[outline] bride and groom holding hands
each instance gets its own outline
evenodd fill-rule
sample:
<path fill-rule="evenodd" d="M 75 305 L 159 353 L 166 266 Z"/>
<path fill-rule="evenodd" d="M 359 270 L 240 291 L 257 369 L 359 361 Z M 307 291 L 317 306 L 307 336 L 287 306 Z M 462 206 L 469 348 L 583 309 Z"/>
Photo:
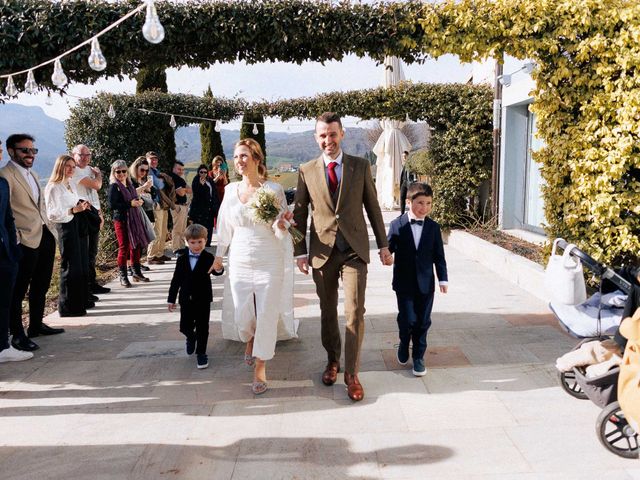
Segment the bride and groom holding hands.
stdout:
<path fill-rule="evenodd" d="M 340 278 L 344 289 L 344 315 L 346 320 L 344 378 L 348 395 L 354 402 L 364 399 L 364 390 L 358 379 L 361 347 L 364 333 L 365 294 L 369 257 L 369 239 L 363 208 L 366 213 L 378 246 L 380 260 L 385 266 L 393 263 L 369 162 L 342 152 L 340 144 L 345 134 L 338 114 L 327 112 L 316 120 L 315 139 L 322 152 L 321 156 L 300 166 L 293 213 L 288 210 L 283 189 L 279 184 L 267 180 L 263 153 L 258 143 L 249 138 L 238 142 L 234 151 L 234 167 L 243 180 L 226 185 L 217 227 L 218 243 L 215 259 L 209 258 L 210 272 L 222 271 L 223 256 L 228 256 L 228 274 L 225 280 L 222 319 L 223 338 L 245 342 L 245 362 L 254 368 L 253 393 L 260 394 L 267 390 L 266 362 L 274 357 L 276 341 L 297 337 L 297 323 L 293 315 L 293 259 L 302 273 L 307 274 L 311 268 L 321 311 L 321 341 L 327 353 L 327 363 L 322 374 L 322 383 L 333 386 L 341 370 L 341 338 L 338 319 L 338 291 Z M 272 225 L 258 221 L 250 214 L 251 200 L 259 190 L 270 190 L 278 199 L 282 213 Z M 308 250 L 306 238 L 294 245 L 286 230 L 292 223 L 306 236 L 309 208 L 311 212 Z M 181 318 L 181 330 L 187 337 L 187 346 L 196 333 L 197 322 L 187 331 L 183 330 Z"/>

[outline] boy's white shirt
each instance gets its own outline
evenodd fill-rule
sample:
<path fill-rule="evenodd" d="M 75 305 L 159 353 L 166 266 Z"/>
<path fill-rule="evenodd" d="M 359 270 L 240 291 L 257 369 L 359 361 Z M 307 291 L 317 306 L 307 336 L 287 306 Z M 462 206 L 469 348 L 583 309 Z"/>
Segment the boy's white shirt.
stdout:
<path fill-rule="evenodd" d="M 423 229 L 423 225 L 420 225 L 416 223 L 410 224 L 412 232 L 416 249 L 417 251 L 421 237 Z M 425 221 L 426 217 L 419 218 L 413 214 L 412 210 L 409 208 L 407 214 L 409 221 L 414 220 L 420 220 Z M 444 286 L 448 285 L 448 281 L 442 281 L 438 280 L 439 286 Z"/>

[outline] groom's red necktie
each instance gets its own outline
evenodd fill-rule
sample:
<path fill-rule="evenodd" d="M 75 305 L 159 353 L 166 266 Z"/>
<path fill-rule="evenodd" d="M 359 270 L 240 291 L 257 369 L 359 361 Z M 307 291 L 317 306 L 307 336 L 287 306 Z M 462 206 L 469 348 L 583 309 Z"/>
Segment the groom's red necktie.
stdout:
<path fill-rule="evenodd" d="M 335 169 L 338 165 L 338 162 L 333 161 L 328 164 L 328 173 L 329 187 L 331 194 L 334 194 L 337 189 L 338 185 L 338 181 L 337 176 Z"/>

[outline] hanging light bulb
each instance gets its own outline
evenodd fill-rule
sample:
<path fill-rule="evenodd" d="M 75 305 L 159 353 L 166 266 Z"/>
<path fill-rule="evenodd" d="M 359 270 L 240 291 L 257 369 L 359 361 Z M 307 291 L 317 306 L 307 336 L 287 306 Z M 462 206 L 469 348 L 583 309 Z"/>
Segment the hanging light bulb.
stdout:
<path fill-rule="evenodd" d="M 146 11 L 146 18 L 142 30 L 144 38 L 150 43 L 157 44 L 163 41 L 165 34 L 164 29 L 160 22 L 155 5 L 153 0 L 147 0 Z"/>
<path fill-rule="evenodd" d="M 47 98 L 45 100 L 45 104 L 49 106 L 53 105 L 53 102 L 50 90 L 47 94 Z"/>
<path fill-rule="evenodd" d="M 172 113 L 169 124 L 171 128 L 176 128 L 177 124 L 174 116 Z"/>
<path fill-rule="evenodd" d="M 27 80 L 25 84 L 25 92 L 29 94 L 33 94 L 37 93 L 38 89 L 38 85 L 35 81 L 33 71 L 29 70 L 27 77 Z"/>
<path fill-rule="evenodd" d="M 18 93 L 18 91 L 13 80 L 12 76 L 9 76 L 7 80 L 6 94 L 10 97 L 16 97 Z"/>
<path fill-rule="evenodd" d="M 116 112 L 112 104 L 110 104 L 109 108 L 107 113 L 108 117 L 112 119 L 116 117 Z"/>
<path fill-rule="evenodd" d="M 259 131 L 258 128 L 257 123 L 254 123 L 254 126 L 252 130 L 252 134 L 254 135 L 258 135 Z"/>
<path fill-rule="evenodd" d="M 100 45 L 97 37 L 94 37 L 91 43 L 91 52 L 88 59 L 89 66 L 96 71 L 102 71 L 106 68 L 107 64 L 106 58 L 104 56 L 101 51 Z"/>
<path fill-rule="evenodd" d="M 53 84 L 58 87 L 62 88 L 68 83 L 68 79 L 63 70 L 60 59 L 56 59 L 54 63 L 54 70 L 51 79 Z"/>
<path fill-rule="evenodd" d="M 215 121 L 214 131 L 216 132 L 220 132 L 221 130 L 221 122 L 222 121 L 219 120 Z"/>

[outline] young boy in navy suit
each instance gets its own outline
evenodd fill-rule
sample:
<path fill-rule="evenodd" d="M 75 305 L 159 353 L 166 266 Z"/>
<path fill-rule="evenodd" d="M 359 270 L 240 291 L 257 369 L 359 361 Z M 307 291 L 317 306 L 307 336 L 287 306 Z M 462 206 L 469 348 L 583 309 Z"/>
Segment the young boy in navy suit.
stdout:
<path fill-rule="evenodd" d="M 410 342 L 412 345 L 413 375 L 423 377 L 426 373 L 424 361 L 427 345 L 427 333 L 431 323 L 431 314 L 435 292 L 434 264 L 438 278 L 440 292 L 446 293 L 448 277 L 440 225 L 428 217 L 432 209 L 433 192 L 431 187 L 424 183 L 413 183 L 408 187 L 406 203 L 410 210 L 391 222 L 388 238 L 390 252 L 395 255 L 393 262 L 393 281 L 392 285 L 397 297 L 398 315 L 397 319 L 400 342 L 397 353 L 398 362 L 404 366 L 408 361 Z"/>
<path fill-rule="evenodd" d="M 210 274 L 221 275 L 224 270 L 218 271 L 213 270 L 214 256 L 208 252 L 204 250 L 208 232 L 204 226 L 197 224 L 191 224 L 184 233 L 188 246 L 182 250 L 176 261 L 176 267 L 171 281 L 168 298 L 168 308 L 171 313 L 176 309 L 176 298 L 179 292 L 180 316 L 180 332 L 186 336 L 186 351 L 189 356 L 195 352 L 197 356 L 197 369 L 203 369 L 208 367 L 208 357 L 206 353 L 209 330 L 210 306 L 213 299 Z"/>

